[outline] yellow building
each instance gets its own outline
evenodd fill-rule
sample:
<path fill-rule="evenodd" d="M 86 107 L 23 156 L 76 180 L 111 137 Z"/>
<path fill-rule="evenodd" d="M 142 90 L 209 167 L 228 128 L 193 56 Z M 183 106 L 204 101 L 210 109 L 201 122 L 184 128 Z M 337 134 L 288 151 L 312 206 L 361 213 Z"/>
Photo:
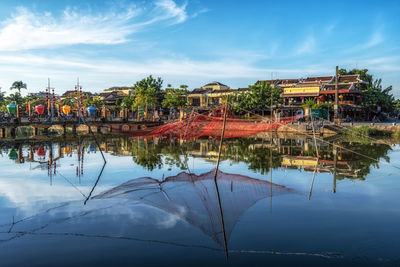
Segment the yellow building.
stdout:
<path fill-rule="evenodd" d="M 212 82 L 205 85 L 200 88 L 195 89 L 189 93 L 188 98 L 188 102 L 190 106 L 199 107 L 208 107 L 222 104 L 223 100 L 226 96 L 234 94 L 236 92 L 245 91 L 249 89 L 247 88 L 232 89 L 226 85 L 218 82 Z"/>
<path fill-rule="evenodd" d="M 124 96 L 131 95 L 133 91 L 134 90 L 130 87 L 111 87 L 111 88 L 103 90 L 104 93 L 108 93 L 117 92 L 120 94 L 118 95 L 126 95 Z"/>

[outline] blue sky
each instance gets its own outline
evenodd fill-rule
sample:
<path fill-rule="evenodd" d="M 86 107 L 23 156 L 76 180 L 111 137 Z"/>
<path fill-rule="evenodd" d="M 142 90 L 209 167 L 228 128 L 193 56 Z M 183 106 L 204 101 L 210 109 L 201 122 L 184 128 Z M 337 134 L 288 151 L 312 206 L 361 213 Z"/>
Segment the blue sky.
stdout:
<path fill-rule="evenodd" d="M 7 91 L 13 81 L 22 80 L 28 84 L 28 92 L 44 90 L 49 76 L 58 94 L 72 89 L 79 75 L 84 90 L 99 91 L 112 86 L 129 86 L 138 80 L 151 74 L 162 77 L 165 85 L 169 83 L 175 86 L 186 83 L 191 88 L 199 87 L 208 82 L 216 80 L 235 88 L 247 86 L 260 79 L 279 78 L 292 78 L 333 74 L 336 65 L 345 68 L 368 68 L 374 76 L 382 78 L 384 86 L 393 85 L 395 95 L 400 98 L 400 3 L 396 1 L 213 1 L 200 0 L 108 1 L 31 1 L 10 1 L 0 0 L 0 88 Z"/>

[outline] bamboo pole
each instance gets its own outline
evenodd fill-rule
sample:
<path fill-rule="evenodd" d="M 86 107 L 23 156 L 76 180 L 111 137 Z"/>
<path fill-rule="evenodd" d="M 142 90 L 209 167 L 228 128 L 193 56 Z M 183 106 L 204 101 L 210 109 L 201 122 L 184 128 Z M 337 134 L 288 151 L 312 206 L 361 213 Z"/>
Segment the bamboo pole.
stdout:
<path fill-rule="evenodd" d="M 225 227 L 224 222 L 223 211 L 220 197 L 217 180 L 217 176 L 219 167 L 220 160 L 222 148 L 223 140 L 225 132 L 226 123 L 227 111 L 229 100 L 229 95 L 225 106 L 224 117 L 220 143 L 219 148 L 218 157 L 215 170 L 214 177 L 214 181 L 216 189 L 217 196 L 219 207 L 221 222 L 223 235 L 224 245 L 225 254 L 228 259 L 228 249 L 226 235 Z"/>

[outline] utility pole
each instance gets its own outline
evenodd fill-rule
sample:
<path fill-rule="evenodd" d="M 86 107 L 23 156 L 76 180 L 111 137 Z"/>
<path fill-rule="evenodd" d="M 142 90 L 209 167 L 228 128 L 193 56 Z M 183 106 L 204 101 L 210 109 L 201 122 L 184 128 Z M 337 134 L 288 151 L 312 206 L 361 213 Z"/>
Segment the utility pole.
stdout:
<path fill-rule="evenodd" d="M 79 76 L 77 79 L 77 85 L 75 85 L 75 91 L 77 103 L 77 109 L 78 123 L 80 123 L 81 112 L 82 98 L 82 88 L 79 83 Z"/>
<path fill-rule="evenodd" d="M 274 85 L 272 85 L 273 79 L 273 75 L 271 71 L 271 81 L 270 88 L 271 92 L 270 97 L 271 98 L 270 105 L 271 123 L 272 122 L 273 116 L 273 110 L 272 106 L 273 104 L 272 95 L 273 97 L 272 91 L 274 87 Z"/>
<path fill-rule="evenodd" d="M 52 122 L 53 112 L 54 94 L 54 88 L 50 87 L 50 78 L 48 78 L 48 87 L 46 89 L 46 98 L 47 102 L 48 116 L 50 116 L 51 119 L 50 119 Z M 52 89 L 53 91 L 53 96 L 52 98 L 51 91 Z M 52 100 L 53 98 L 53 102 Z"/>
<path fill-rule="evenodd" d="M 334 112 L 334 117 L 335 123 L 338 123 L 339 121 L 338 104 L 339 104 L 338 101 L 338 66 L 336 66 L 335 83 L 335 95 Z"/>

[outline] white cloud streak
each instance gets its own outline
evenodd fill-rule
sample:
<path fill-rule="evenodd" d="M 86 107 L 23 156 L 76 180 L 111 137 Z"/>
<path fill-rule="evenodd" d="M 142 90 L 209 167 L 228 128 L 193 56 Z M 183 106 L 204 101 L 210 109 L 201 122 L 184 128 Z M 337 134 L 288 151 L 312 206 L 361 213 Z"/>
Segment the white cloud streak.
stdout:
<path fill-rule="evenodd" d="M 316 43 L 315 39 L 313 35 L 309 35 L 298 47 L 296 50 L 296 54 L 299 55 L 308 54 L 312 53 L 315 49 L 316 45 Z"/>
<path fill-rule="evenodd" d="M 173 24 L 180 23 L 184 22 L 188 17 L 187 13 L 186 12 L 186 8 L 187 4 L 185 2 L 182 6 L 178 6 L 174 1 L 170 0 L 160 0 L 162 1 L 158 1 L 155 3 L 157 8 L 158 8 L 160 13 L 163 14 L 161 17 L 168 18 L 174 18 L 174 20 Z"/>
<path fill-rule="evenodd" d="M 257 67 L 250 61 L 245 61 L 241 58 L 237 58 L 203 61 L 187 59 L 164 58 L 155 58 L 140 62 L 124 60 L 114 60 L 78 59 L 62 57 L 45 57 L 33 55 L 27 53 L 22 55 L 0 55 L 0 86 L 7 88 L 17 77 L 28 83 L 28 92 L 37 91 L 40 85 L 49 77 L 58 82 L 57 90 L 69 90 L 73 80 L 78 76 L 84 81 L 86 89 L 98 92 L 111 86 L 120 85 L 130 85 L 147 75 L 161 76 L 164 80 L 169 81 L 173 80 L 179 83 L 186 83 L 191 87 L 200 86 L 207 81 L 217 80 L 224 81 L 243 81 L 239 84 L 230 86 L 245 86 L 265 77 L 267 73 L 273 72 L 284 78 L 301 77 L 307 74 L 321 74 L 322 70 L 327 69 L 320 66 L 302 66 L 302 68 L 277 68 Z"/>
<path fill-rule="evenodd" d="M 115 12 L 111 11 L 101 14 L 82 14 L 67 7 L 60 17 L 48 12 L 42 13 L 35 13 L 23 7 L 17 8 L 16 13 L 6 20 L 1 23 L 0 30 L 0 51 L 14 51 L 80 44 L 102 44 L 106 45 L 117 44 L 127 42 L 130 35 L 141 30 L 144 26 L 164 21 L 170 24 L 182 23 L 188 18 L 186 11 L 186 4 L 182 6 L 177 6 L 175 2 L 171 0 L 161 0 L 154 3 L 152 8 L 150 17 L 145 15 L 142 9 L 135 6 L 126 7 L 123 12 Z"/>

